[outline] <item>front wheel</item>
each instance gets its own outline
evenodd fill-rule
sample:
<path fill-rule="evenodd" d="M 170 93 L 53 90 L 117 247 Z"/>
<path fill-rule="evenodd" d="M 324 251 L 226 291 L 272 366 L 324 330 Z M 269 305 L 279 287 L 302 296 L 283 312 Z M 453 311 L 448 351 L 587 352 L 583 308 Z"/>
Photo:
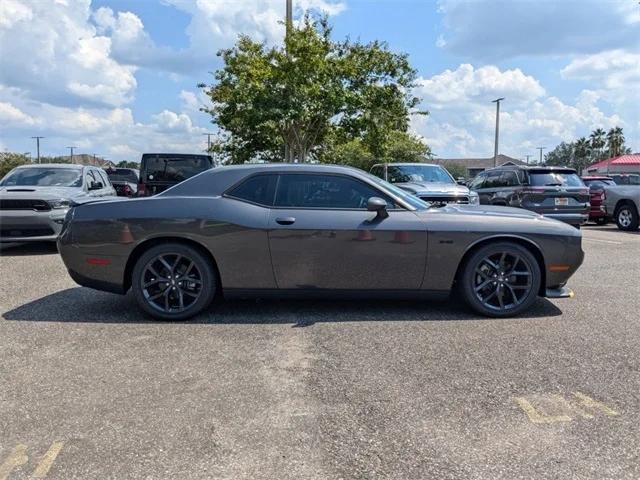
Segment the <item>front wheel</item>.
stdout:
<path fill-rule="evenodd" d="M 482 247 L 470 257 L 463 268 L 460 280 L 464 299 L 471 308 L 482 315 L 493 317 L 506 317 L 515 316 L 530 307 L 537 297 L 541 281 L 541 275 L 540 268 L 534 256 L 525 248 L 517 244 L 509 242 L 500 242 Z"/>
<path fill-rule="evenodd" d="M 211 304 L 217 290 L 217 280 L 212 263 L 195 248 L 177 243 L 167 243 L 150 248 L 136 262 L 132 277 L 132 291 L 139 306 L 153 317 L 164 320 L 184 320 L 198 314 Z"/>
<path fill-rule="evenodd" d="M 638 229 L 639 223 L 639 219 L 638 212 L 634 205 L 627 203 L 618 208 L 615 216 L 617 225 L 619 229 L 626 231 L 633 231 Z"/>

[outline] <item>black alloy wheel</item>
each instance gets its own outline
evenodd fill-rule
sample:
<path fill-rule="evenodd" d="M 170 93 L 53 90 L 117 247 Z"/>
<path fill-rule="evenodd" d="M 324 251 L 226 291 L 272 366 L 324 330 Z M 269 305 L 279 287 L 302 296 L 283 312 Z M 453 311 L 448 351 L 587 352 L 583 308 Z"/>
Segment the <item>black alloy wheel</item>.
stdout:
<path fill-rule="evenodd" d="M 462 292 L 467 303 L 477 312 L 487 316 L 498 317 L 514 316 L 526 309 L 536 300 L 540 286 L 541 277 L 539 265 L 529 250 L 517 244 L 509 242 L 500 242 L 482 247 L 471 257 L 464 267 L 461 280 L 462 284 Z"/>
<path fill-rule="evenodd" d="M 132 281 L 132 288 L 137 301 L 141 308 L 154 317 L 165 320 L 182 320 L 197 314 L 209 305 L 213 299 L 217 287 L 216 276 L 210 261 L 197 250 L 189 246 L 180 244 L 163 244 L 152 248 L 143 254 L 135 265 Z"/>

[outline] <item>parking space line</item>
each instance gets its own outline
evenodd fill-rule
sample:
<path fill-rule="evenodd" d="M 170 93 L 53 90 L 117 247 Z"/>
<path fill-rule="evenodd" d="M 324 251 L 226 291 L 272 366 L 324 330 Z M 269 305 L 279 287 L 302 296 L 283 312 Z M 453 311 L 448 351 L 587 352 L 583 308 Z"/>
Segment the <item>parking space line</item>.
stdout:
<path fill-rule="evenodd" d="M 571 417 L 564 415 L 558 415 L 552 416 L 548 415 L 538 412 L 528 400 L 522 397 L 516 397 L 514 399 L 526 414 L 532 423 L 544 424 L 562 422 L 567 422 L 571 421 Z"/>
<path fill-rule="evenodd" d="M 32 474 L 33 478 L 45 478 L 56 458 L 63 446 L 63 442 L 54 442 L 49 449 L 43 456 L 40 462 Z"/>
<path fill-rule="evenodd" d="M 23 444 L 18 444 L 12 451 L 8 458 L 0 466 L 0 480 L 6 480 L 11 473 L 15 468 L 25 464 L 28 460 L 26 453 L 27 446 Z"/>
<path fill-rule="evenodd" d="M 591 398 L 579 392 L 572 392 L 573 396 L 577 398 L 580 404 L 588 408 L 594 409 L 598 409 L 604 413 L 609 416 L 616 416 L 620 414 L 606 405 Z"/>

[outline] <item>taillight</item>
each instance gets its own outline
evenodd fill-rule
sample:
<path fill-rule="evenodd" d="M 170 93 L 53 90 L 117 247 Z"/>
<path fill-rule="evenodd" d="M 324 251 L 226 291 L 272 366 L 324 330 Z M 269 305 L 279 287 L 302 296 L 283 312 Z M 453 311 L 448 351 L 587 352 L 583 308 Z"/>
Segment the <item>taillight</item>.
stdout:
<path fill-rule="evenodd" d="M 138 196 L 144 196 L 146 195 L 146 191 L 145 184 L 143 183 L 139 183 L 138 186 Z"/>

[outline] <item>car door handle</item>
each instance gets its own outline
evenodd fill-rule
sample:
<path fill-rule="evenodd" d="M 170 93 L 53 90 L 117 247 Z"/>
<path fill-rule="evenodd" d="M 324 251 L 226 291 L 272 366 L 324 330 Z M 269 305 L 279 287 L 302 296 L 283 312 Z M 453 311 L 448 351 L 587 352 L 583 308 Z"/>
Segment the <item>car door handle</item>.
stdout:
<path fill-rule="evenodd" d="M 280 224 L 281 225 L 290 225 L 296 222 L 294 217 L 280 217 L 275 219 L 276 223 Z"/>

